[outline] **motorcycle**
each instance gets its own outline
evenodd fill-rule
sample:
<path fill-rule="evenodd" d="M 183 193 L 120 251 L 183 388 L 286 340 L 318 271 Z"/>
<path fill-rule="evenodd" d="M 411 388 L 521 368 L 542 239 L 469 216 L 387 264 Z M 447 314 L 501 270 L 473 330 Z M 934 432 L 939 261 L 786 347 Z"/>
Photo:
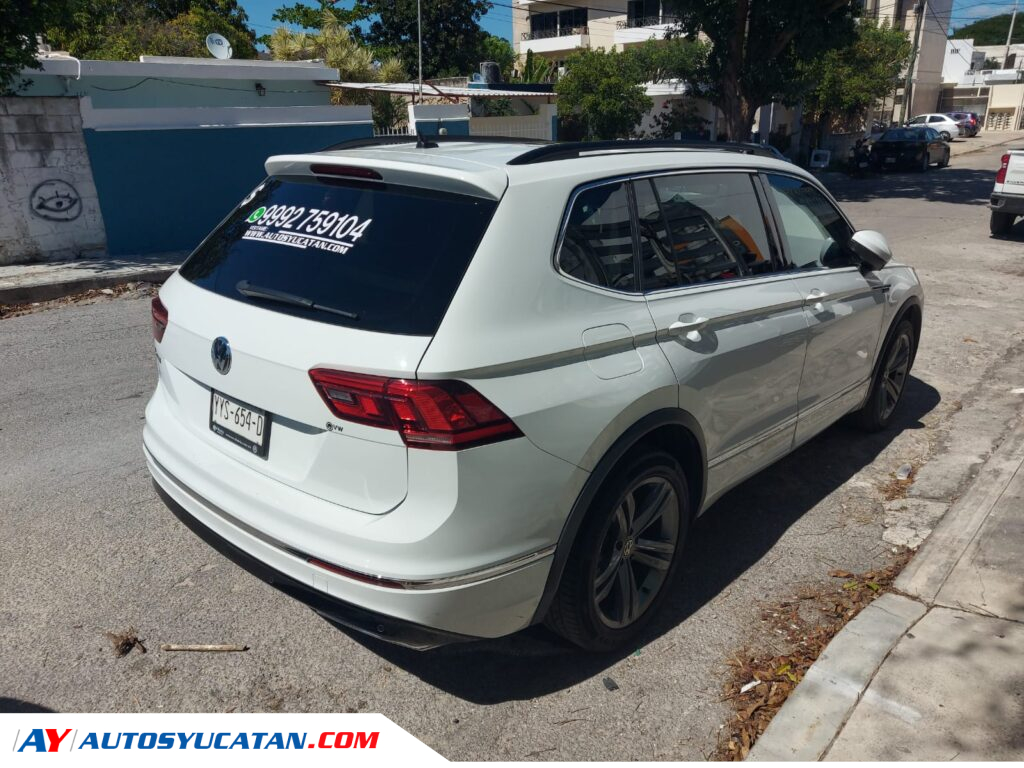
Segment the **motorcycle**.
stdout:
<path fill-rule="evenodd" d="M 850 176 L 861 177 L 870 174 L 871 170 L 871 164 L 869 146 L 867 141 L 860 138 L 850 150 L 847 162 L 847 171 Z"/>

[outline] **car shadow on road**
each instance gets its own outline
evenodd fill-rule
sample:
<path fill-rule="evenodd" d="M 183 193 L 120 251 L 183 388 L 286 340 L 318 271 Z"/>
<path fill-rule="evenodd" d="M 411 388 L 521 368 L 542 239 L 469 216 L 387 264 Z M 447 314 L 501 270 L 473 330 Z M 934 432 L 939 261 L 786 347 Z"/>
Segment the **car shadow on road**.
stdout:
<path fill-rule="evenodd" d="M 888 199 L 912 199 L 980 206 L 987 205 L 993 188 L 997 167 L 990 170 L 955 167 L 955 157 L 952 166 L 942 169 L 932 169 L 928 173 L 898 172 L 881 173 L 863 178 L 853 178 L 832 174 L 824 175 L 821 180 L 839 202 L 864 202 Z"/>
<path fill-rule="evenodd" d="M 770 550 L 797 520 L 875 459 L 884 448 L 904 430 L 923 428 L 922 419 L 940 403 L 939 391 L 915 377 L 910 377 L 896 421 L 886 431 L 867 435 L 842 422 L 727 494 L 696 522 L 688 540 L 681 581 L 638 646 L 642 646 L 677 626 L 727 589 Z M 339 627 L 342 631 L 383 658 L 437 688 L 479 705 L 534 698 L 569 687 L 598 674 L 633 652 L 633 647 L 614 654 L 591 654 L 574 647 L 542 627 L 532 627 L 509 637 L 453 645 L 426 652 L 412 651 Z"/>
<path fill-rule="evenodd" d="M 4 714 L 19 713 L 50 713 L 54 711 L 46 707 L 19 699 L 0 696 L 0 713 Z"/>

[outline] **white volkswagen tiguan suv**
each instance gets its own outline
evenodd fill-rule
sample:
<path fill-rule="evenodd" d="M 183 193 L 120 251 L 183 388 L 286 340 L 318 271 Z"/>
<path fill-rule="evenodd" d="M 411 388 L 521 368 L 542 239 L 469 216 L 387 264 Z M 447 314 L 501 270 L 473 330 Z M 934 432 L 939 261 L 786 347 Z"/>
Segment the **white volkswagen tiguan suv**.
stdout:
<path fill-rule="evenodd" d="M 721 495 L 849 413 L 872 431 L 888 426 L 903 393 L 921 330 L 922 292 L 913 269 L 893 263 L 882 235 L 856 231 L 828 193 L 806 172 L 747 147 L 645 143 L 570 144 L 416 137 L 392 143 L 352 142 L 322 152 L 269 158 L 267 176 L 193 253 L 152 302 L 159 381 L 146 411 L 145 456 L 162 498 L 191 529 L 257 574 L 342 625 L 412 647 L 508 634 L 541 621 L 584 649 L 605 650 L 634 641 L 674 583 L 689 525 Z"/>

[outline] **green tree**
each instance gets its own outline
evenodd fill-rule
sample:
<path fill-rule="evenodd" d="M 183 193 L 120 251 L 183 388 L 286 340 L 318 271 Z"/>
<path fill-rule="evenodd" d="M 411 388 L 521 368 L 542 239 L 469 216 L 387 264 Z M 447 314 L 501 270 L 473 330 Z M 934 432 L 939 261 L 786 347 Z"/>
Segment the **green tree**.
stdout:
<path fill-rule="evenodd" d="M 517 55 L 512 45 L 506 38 L 484 32 L 481 48 L 481 61 L 492 61 L 498 64 L 503 80 L 507 82 L 511 80 L 513 75 L 513 70 L 517 61 Z"/>
<path fill-rule="evenodd" d="M 700 79 L 710 85 L 708 96 L 724 113 L 727 134 L 734 140 L 748 140 L 757 108 L 774 100 L 795 101 L 804 82 L 800 63 L 813 60 L 825 51 L 845 45 L 853 36 L 858 3 L 853 0 L 666 0 L 665 11 L 677 15 L 681 32 L 692 36 L 703 33 L 712 43 Z"/>
<path fill-rule="evenodd" d="M 338 68 L 340 80 L 344 82 L 400 82 L 408 78 L 400 59 L 392 57 L 378 58 L 373 50 L 356 40 L 350 30 L 342 25 L 331 13 L 325 12 L 318 30 L 295 32 L 281 26 L 269 37 L 269 47 L 274 60 L 322 59 L 329 67 Z M 392 128 L 406 119 L 405 100 L 389 94 L 350 91 L 338 97 L 338 103 L 371 104 L 375 126 L 379 128 Z"/>
<path fill-rule="evenodd" d="M 708 121 L 699 115 L 695 102 L 691 98 L 672 99 L 669 108 L 660 112 L 653 116 L 651 129 L 647 132 L 651 138 L 660 139 L 673 139 L 676 134 L 701 134 L 708 126 Z"/>
<path fill-rule="evenodd" d="M 518 74 L 511 79 L 515 82 L 524 83 L 549 83 L 554 81 L 554 68 L 553 63 L 543 57 L 535 54 L 532 50 L 527 50 L 526 54 L 520 57 L 518 64 Z"/>
<path fill-rule="evenodd" d="M 709 50 L 707 44 L 677 37 L 666 40 L 649 40 L 639 45 L 629 47 L 623 52 L 627 57 L 631 58 L 642 82 L 659 83 L 676 80 L 689 80 L 698 74 L 706 64 Z"/>
<path fill-rule="evenodd" d="M 350 27 L 365 19 L 370 12 L 360 0 L 354 0 L 352 9 L 339 8 L 337 0 L 318 0 L 314 5 L 298 2 L 290 6 L 284 6 L 277 9 L 272 16 L 272 20 L 296 26 L 309 30 L 316 30 L 321 29 L 325 14 L 330 14 L 339 24 Z M 354 35 L 356 29 L 350 29 Z"/>
<path fill-rule="evenodd" d="M 36 37 L 65 13 L 66 0 L 0 0 L 0 18 L 3 22 L 0 26 L 0 93 L 8 92 L 23 68 L 40 68 L 36 58 L 37 46 Z"/>
<path fill-rule="evenodd" d="M 606 52 L 602 49 L 576 49 L 566 60 L 566 71 L 556 83 L 559 115 L 573 119 L 581 125 L 585 139 L 613 139 L 630 137 L 643 115 L 654 105 L 641 84 L 643 77 L 636 57 L 614 51 Z"/>
<path fill-rule="evenodd" d="M 850 45 L 828 51 L 803 67 L 808 88 L 804 100 L 804 117 L 818 126 L 819 139 L 827 128 L 862 120 L 870 108 L 891 92 L 909 62 L 911 51 L 911 44 L 905 32 L 891 27 L 887 22 L 879 26 L 865 19 L 858 26 L 855 39 Z"/>
<path fill-rule="evenodd" d="M 205 36 L 213 31 L 224 35 L 232 45 L 234 58 L 252 58 L 256 57 L 255 34 L 248 24 L 248 17 L 236 0 L 150 0 L 143 2 L 128 0 L 65 0 L 66 12 L 46 30 L 46 37 L 52 44 L 80 58 L 123 60 L 137 59 L 140 54 L 206 56 Z"/>
<path fill-rule="evenodd" d="M 1007 13 L 976 21 L 966 25 L 955 31 L 953 35 L 954 39 L 973 39 L 975 45 L 981 46 L 996 45 L 1005 45 L 1009 30 L 1012 14 Z M 1014 31 L 1012 43 L 1024 43 L 1024 19 L 1019 14 Z"/>
<path fill-rule="evenodd" d="M 479 21 L 492 5 L 488 0 L 434 0 L 422 2 L 422 25 L 423 77 L 430 78 L 465 75 L 477 71 L 479 64 L 483 59 L 485 34 L 480 28 Z M 376 49 L 396 56 L 415 70 L 418 61 L 417 0 L 366 0 L 365 4 L 372 20 L 365 35 L 366 41 Z"/>

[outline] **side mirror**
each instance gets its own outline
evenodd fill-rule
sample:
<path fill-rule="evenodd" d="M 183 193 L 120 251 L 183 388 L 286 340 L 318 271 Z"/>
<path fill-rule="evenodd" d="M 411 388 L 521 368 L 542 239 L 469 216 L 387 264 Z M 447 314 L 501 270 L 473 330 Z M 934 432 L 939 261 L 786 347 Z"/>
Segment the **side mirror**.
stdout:
<path fill-rule="evenodd" d="M 892 258 L 892 252 L 886 238 L 879 232 L 868 230 L 863 230 L 854 233 L 850 241 L 851 249 L 867 268 L 872 271 L 881 270 Z"/>

